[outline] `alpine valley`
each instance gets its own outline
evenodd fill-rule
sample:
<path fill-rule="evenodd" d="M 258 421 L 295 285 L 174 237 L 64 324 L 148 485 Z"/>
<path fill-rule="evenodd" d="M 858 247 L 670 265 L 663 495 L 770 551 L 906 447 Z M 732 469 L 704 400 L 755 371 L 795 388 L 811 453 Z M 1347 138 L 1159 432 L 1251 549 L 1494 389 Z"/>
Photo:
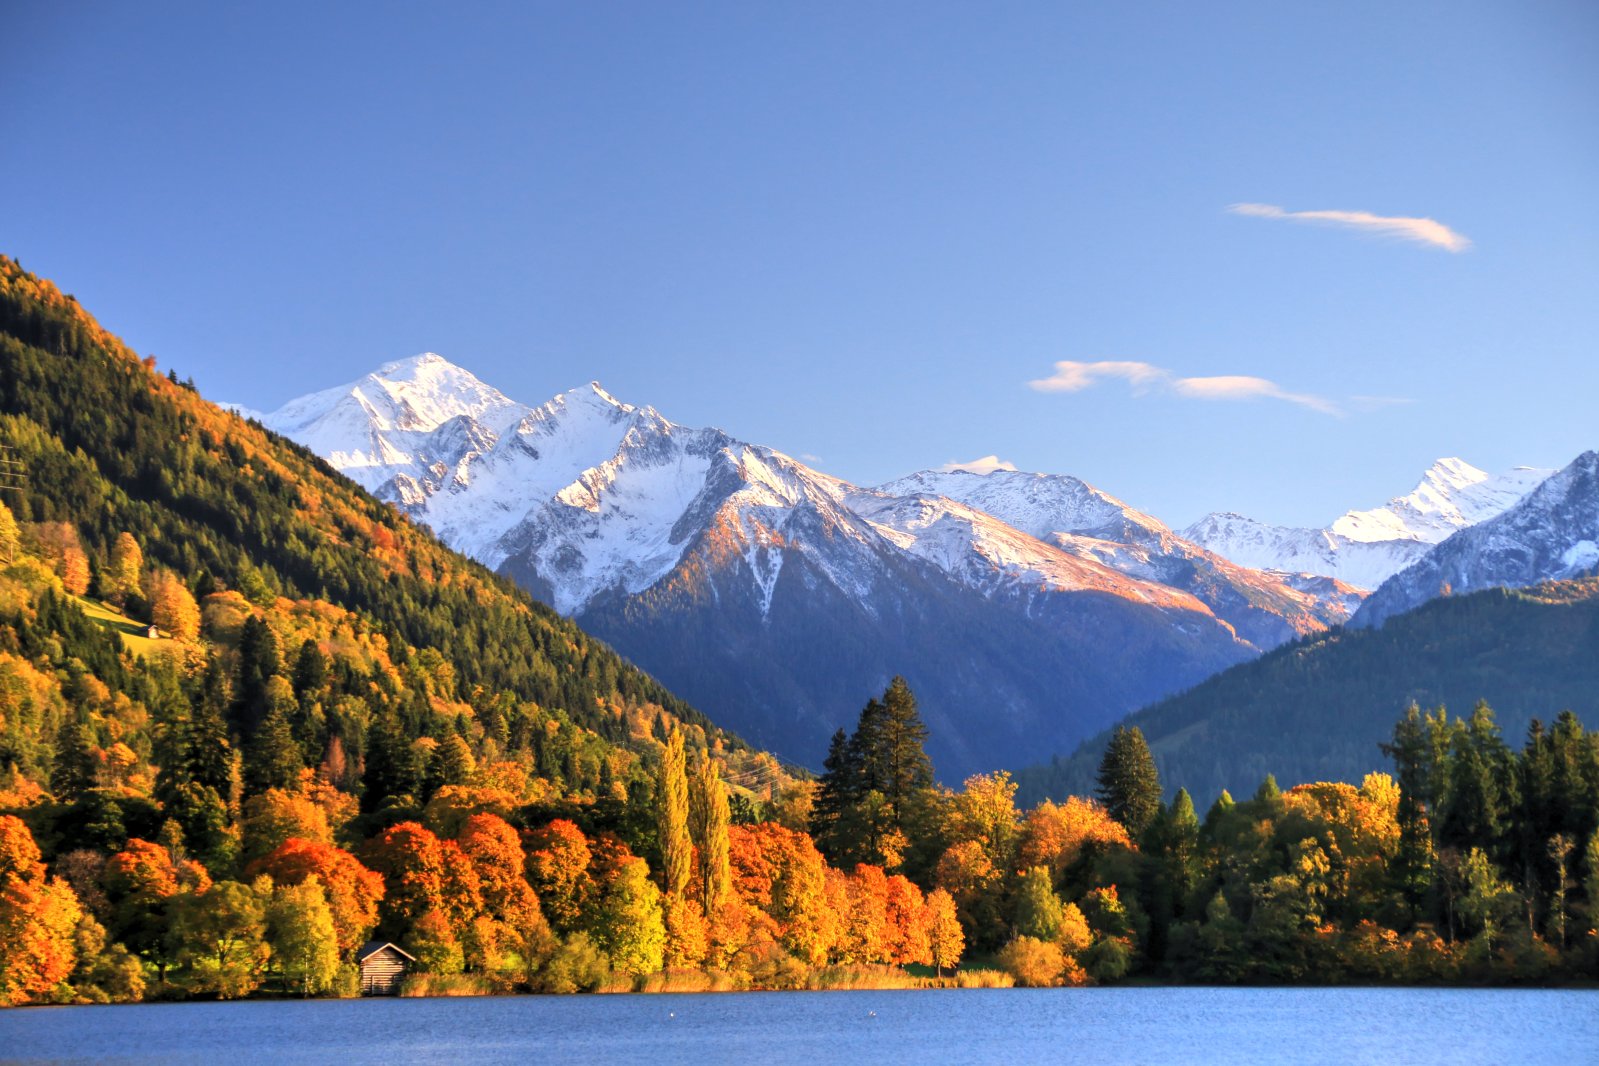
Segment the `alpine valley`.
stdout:
<path fill-rule="evenodd" d="M 1376 511 L 1345 515 L 1332 532 L 1379 554 L 1350 569 L 1337 554 L 1287 550 L 1249 552 L 1247 539 L 1224 536 L 1249 520 L 1212 516 L 1185 535 L 1071 475 L 927 470 L 875 487 L 856 486 L 718 429 L 677 426 L 652 408 L 621 402 L 594 382 L 534 407 L 513 400 L 436 354 L 385 364 L 361 380 L 302 397 L 267 415 L 239 409 L 311 449 L 373 493 L 427 524 L 448 544 L 498 570 L 612 645 L 722 725 L 797 762 L 813 764 L 852 708 L 898 673 L 912 680 L 932 732 L 931 755 L 945 780 L 1066 750 L 1130 712 L 1281 644 L 1346 621 L 1364 593 L 1343 575 L 1374 583 L 1448 533 L 1512 505 L 1543 473 L 1523 470 L 1495 479 L 1457 460 L 1441 461 L 1413 494 Z"/>

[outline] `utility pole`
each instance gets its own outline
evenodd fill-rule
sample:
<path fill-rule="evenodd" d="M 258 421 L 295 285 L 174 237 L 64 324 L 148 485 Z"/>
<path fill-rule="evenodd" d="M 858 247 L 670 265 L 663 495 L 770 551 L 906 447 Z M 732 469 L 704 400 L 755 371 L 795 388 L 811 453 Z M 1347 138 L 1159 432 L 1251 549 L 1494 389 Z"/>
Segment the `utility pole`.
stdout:
<path fill-rule="evenodd" d="M 0 444 L 0 499 L 9 493 L 15 494 L 15 498 L 19 500 L 24 496 L 27 485 L 27 470 L 17 451 L 11 447 Z M 15 544 L 7 543 L 4 547 L 6 555 L 5 561 L 8 566 L 14 564 Z"/>

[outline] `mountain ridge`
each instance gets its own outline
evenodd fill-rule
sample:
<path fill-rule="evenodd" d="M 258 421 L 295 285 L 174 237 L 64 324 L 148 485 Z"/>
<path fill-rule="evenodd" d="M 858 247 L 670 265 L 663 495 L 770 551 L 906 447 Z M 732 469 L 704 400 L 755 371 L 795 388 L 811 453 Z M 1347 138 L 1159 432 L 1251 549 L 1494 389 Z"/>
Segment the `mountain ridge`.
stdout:
<path fill-rule="evenodd" d="M 362 425 L 349 422 L 352 394 L 375 391 L 361 379 L 264 416 L 263 423 L 319 441 L 324 455 L 346 457 L 358 481 L 623 650 L 715 716 L 795 757 L 815 760 L 850 707 L 904 672 L 937 718 L 946 703 L 979 704 L 992 692 L 1022 746 L 1022 724 L 1065 737 L 1267 647 L 1347 617 L 1347 590 L 1299 591 L 1280 578 L 1250 574 L 1190 544 L 1149 516 L 1070 478 L 1105 514 L 1043 539 L 945 494 L 854 486 L 773 449 L 737 440 L 719 429 L 682 427 L 649 408 L 623 403 L 594 383 L 538 405 L 495 405 L 499 426 L 476 420 L 458 404 L 410 402 L 407 411 L 437 410 L 440 416 L 404 423 L 385 409 Z M 954 740 L 945 753 L 954 772 L 992 768 L 1014 758 L 1002 745 Z M 1113 638 L 1132 650 L 1094 657 L 1062 646 L 1072 641 L 1099 648 Z M 1026 673 L 1016 650 L 1029 649 L 1036 678 L 1001 677 L 996 662 Z M 822 677 L 826 661 L 850 663 L 847 686 Z M 946 644 L 934 653 L 908 631 L 936 632 Z M 389 364 L 391 374 L 413 377 L 415 360 Z M 320 406 L 328 423 L 309 426 L 304 413 Z M 1109 664 L 1138 676 L 1133 684 L 1111 676 Z M 1110 542 L 1135 530 L 1142 543 Z M 672 628 L 700 637 L 682 643 Z"/>
<path fill-rule="evenodd" d="M 1521 466 L 1495 476 L 1453 457 L 1436 460 L 1410 493 L 1395 497 L 1378 508 L 1348 511 L 1323 528 L 1277 526 L 1231 512 L 1212 512 L 1184 529 L 1182 536 L 1242 566 L 1264 570 L 1307 573 L 1336 578 L 1354 587 L 1370 591 L 1457 531 L 1495 516 L 1516 503 L 1554 471 Z"/>

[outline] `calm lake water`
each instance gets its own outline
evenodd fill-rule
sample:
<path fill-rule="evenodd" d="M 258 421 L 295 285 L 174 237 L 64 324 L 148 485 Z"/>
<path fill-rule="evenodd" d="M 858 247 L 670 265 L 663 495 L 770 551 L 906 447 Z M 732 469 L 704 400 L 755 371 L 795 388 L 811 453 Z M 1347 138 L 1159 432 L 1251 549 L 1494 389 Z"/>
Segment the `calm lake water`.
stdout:
<path fill-rule="evenodd" d="M 1599 1064 L 1599 991 L 1140 988 L 1136 989 L 987 990 L 539 997 L 178 1004 L 0 1010 L 0 1061 L 13 1062 L 225 1063 L 333 1062 L 345 1066 L 367 1063 L 624 1063 L 676 1064 L 755 1063 L 824 1066 L 907 1062 L 932 1063 L 1232 1064 L 1236 1063 Z"/>

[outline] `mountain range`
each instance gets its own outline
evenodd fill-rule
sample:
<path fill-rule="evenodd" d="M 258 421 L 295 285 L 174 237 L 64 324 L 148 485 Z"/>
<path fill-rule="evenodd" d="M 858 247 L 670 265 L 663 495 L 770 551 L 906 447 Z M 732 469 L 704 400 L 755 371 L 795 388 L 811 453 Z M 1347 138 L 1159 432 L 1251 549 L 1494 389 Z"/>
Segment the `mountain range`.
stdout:
<path fill-rule="evenodd" d="M 1599 451 L 1589 451 L 1545 480 L 1506 511 L 1456 533 L 1407 568 L 1385 581 L 1360 608 L 1351 624 L 1359 626 L 1378 625 L 1439 595 L 1464 593 L 1492 587 L 1520 588 L 1546 581 L 1585 575 L 1599 566 Z"/>
<path fill-rule="evenodd" d="M 1448 587 L 1522 586 L 1579 573 L 1593 549 L 1593 486 L 1576 465 L 1528 496 L 1550 472 L 1524 466 L 1495 476 L 1454 457 L 1437 461 L 1413 491 L 1375 509 L 1350 511 L 1320 531 L 1273 526 L 1236 515 L 1212 514 L 1182 532 L 1075 476 L 1015 471 L 924 470 L 874 487 L 851 484 L 780 452 L 713 429 L 679 426 L 651 407 L 626 404 L 593 382 L 538 405 L 519 403 L 438 355 L 424 354 L 254 416 L 434 530 L 446 543 L 496 569 L 621 651 L 719 723 L 797 763 L 816 765 L 830 735 L 896 673 L 909 678 L 931 729 L 931 752 L 945 780 L 1071 748 L 1121 718 L 1272 649 L 1355 619 L 1369 625 L 1414 607 Z"/>
<path fill-rule="evenodd" d="M 1254 572 L 1193 544 L 1147 514 L 1071 476 L 999 471 L 986 476 L 929 470 L 879 487 L 859 487 L 719 430 L 678 426 L 653 409 L 624 403 L 593 383 L 536 406 L 517 403 L 436 354 L 387 364 L 356 382 L 306 396 L 258 418 L 268 427 L 299 441 L 377 495 L 429 525 L 446 543 L 504 573 L 614 646 L 720 722 L 798 762 L 817 763 L 830 735 L 897 672 L 910 678 L 933 732 L 932 752 L 945 778 L 1025 760 L 1039 745 L 1068 746 L 1133 709 L 1283 642 L 1345 619 L 1358 596 L 1347 585 Z"/>
<path fill-rule="evenodd" d="M 1348 511 L 1323 529 L 1273 525 L 1233 513 L 1211 513 L 1183 530 L 1182 536 L 1240 565 L 1265 570 L 1323 575 L 1365 590 L 1374 589 L 1455 533 L 1500 514 L 1521 499 L 1553 471 L 1522 466 L 1494 476 L 1457 458 L 1444 458 L 1427 470 L 1414 490 L 1373 509 Z"/>

